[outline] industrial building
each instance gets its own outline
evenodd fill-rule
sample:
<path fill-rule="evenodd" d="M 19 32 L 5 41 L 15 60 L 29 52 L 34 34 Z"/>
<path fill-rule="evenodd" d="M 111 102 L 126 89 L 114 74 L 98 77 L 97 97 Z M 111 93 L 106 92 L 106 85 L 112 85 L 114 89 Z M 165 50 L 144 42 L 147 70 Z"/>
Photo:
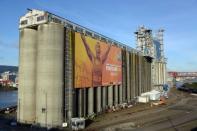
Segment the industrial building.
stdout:
<path fill-rule="evenodd" d="M 146 56 L 151 56 L 153 59 L 151 66 L 152 66 L 152 80 L 153 88 L 161 90 L 162 89 L 162 85 L 166 83 L 166 79 L 167 75 L 166 68 L 167 60 L 165 57 L 164 53 L 163 34 L 164 30 L 162 29 L 157 30 L 154 34 L 151 29 L 149 29 L 143 26 L 140 26 L 135 33 L 136 35 L 136 49 L 139 51 L 144 52 L 142 53 Z"/>
<path fill-rule="evenodd" d="M 144 53 L 98 33 L 61 17 L 45 11 L 33 10 L 29 10 L 25 15 L 21 17 L 19 26 L 20 34 L 20 46 L 19 69 L 18 109 L 17 110 L 17 121 L 21 123 L 36 124 L 40 126 L 49 128 L 54 127 L 61 127 L 64 122 L 70 124 L 71 118 L 78 117 L 86 117 L 104 112 L 108 109 L 119 105 L 123 103 L 129 103 L 142 93 L 152 90 L 152 65 L 153 57 Z"/>

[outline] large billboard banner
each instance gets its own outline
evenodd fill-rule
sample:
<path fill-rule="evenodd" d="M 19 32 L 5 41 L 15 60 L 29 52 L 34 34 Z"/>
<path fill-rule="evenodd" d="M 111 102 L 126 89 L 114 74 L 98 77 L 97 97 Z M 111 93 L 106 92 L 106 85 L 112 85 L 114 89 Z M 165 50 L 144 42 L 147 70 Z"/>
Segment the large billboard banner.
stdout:
<path fill-rule="evenodd" d="M 122 80 L 122 62 L 121 49 L 115 46 L 110 45 L 105 42 L 100 41 L 87 36 L 85 36 L 79 33 L 75 32 L 75 88 L 93 87 L 98 86 L 102 86 L 116 84 L 121 84 Z"/>

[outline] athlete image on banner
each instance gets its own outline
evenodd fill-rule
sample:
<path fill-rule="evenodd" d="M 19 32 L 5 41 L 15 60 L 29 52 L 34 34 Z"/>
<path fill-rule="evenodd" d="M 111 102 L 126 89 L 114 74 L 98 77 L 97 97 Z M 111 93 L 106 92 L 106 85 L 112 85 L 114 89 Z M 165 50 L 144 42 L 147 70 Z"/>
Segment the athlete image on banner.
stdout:
<path fill-rule="evenodd" d="M 112 44 L 107 44 L 106 42 L 102 42 L 75 32 L 75 87 L 78 88 L 88 87 L 97 86 L 101 86 L 113 84 L 121 84 L 122 74 L 121 63 L 122 65 L 121 56 L 121 49 L 115 46 L 110 45 Z"/>

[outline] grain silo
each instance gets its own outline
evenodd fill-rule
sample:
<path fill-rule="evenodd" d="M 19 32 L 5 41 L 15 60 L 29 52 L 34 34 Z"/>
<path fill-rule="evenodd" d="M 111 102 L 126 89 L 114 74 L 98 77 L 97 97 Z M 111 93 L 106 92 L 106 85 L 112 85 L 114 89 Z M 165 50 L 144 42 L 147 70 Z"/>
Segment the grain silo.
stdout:
<path fill-rule="evenodd" d="M 35 118 L 35 95 L 36 69 L 36 56 L 37 50 L 36 52 L 37 44 L 37 31 L 33 29 L 25 28 L 20 30 L 20 54 L 19 67 L 19 87 L 20 87 L 18 91 L 18 107 L 19 111 L 17 113 L 17 117 L 19 121 L 26 123 L 30 123 L 34 122 Z"/>
<path fill-rule="evenodd" d="M 63 95 L 62 97 L 63 91 L 63 67 L 64 45 L 64 28 L 62 25 L 54 23 L 48 23 L 50 24 L 46 24 L 40 25 L 38 27 L 38 32 L 37 65 L 37 71 L 36 76 L 37 80 L 36 85 L 36 123 L 40 124 L 42 126 L 59 126 L 62 124 L 63 120 L 63 115 L 62 111 L 63 105 Z"/>
<path fill-rule="evenodd" d="M 36 124 L 46 128 L 57 127 L 68 124 L 71 125 L 71 119 L 77 117 L 82 117 L 91 118 L 91 117 L 111 109 L 115 109 L 133 101 L 143 92 L 151 90 L 151 61 L 143 53 L 112 39 L 79 25 L 66 19 L 45 11 L 29 10 L 27 14 L 20 19 L 20 25 L 19 27 L 21 31 L 20 40 L 20 68 L 19 79 L 18 122 L 25 123 Z"/>

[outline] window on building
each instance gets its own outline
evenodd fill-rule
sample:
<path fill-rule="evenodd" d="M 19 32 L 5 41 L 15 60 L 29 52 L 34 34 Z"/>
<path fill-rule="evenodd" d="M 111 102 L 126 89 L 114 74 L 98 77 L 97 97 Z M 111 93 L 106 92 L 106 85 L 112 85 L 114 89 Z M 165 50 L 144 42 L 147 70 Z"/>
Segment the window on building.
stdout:
<path fill-rule="evenodd" d="M 83 29 L 77 26 L 75 27 L 77 28 L 75 28 L 77 32 L 83 33 Z"/>
<path fill-rule="evenodd" d="M 53 18 L 52 21 L 56 23 L 60 23 L 61 25 L 61 20 L 57 19 L 58 18 Z"/>
<path fill-rule="evenodd" d="M 99 35 L 95 34 L 94 33 L 94 38 L 99 39 L 101 37 Z"/>
<path fill-rule="evenodd" d="M 37 16 L 37 21 L 41 21 L 44 20 L 44 16 L 39 16 L 38 18 Z"/>
<path fill-rule="evenodd" d="M 73 25 L 72 25 L 68 23 L 67 22 L 67 27 L 71 29 L 73 29 Z"/>
<path fill-rule="evenodd" d="M 92 36 L 92 33 L 88 31 L 84 32 L 87 34 L 85 35 Z"/>
<path fill-rule="evenodd" d="M 106 38 L 102 37 L 101 36 L 101 41 L 106 41 Z"/>
<path fill-rule="evenodd" d="M 27 20 L 23 20 L 22 22 L 21 20 L 21 25 L 24 25 L 28 23 L 28 21 Z"/>

